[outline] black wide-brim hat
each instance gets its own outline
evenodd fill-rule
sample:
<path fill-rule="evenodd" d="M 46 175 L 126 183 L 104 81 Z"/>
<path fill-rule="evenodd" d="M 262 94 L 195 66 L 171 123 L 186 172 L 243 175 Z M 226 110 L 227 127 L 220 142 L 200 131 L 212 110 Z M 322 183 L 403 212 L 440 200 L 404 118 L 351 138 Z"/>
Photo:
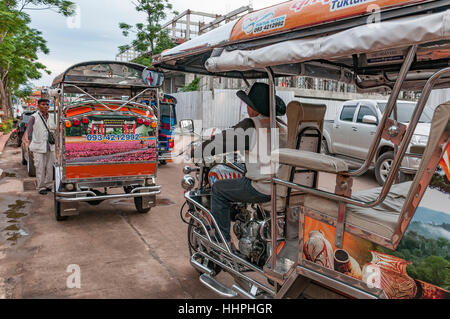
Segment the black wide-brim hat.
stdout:
<path fill-rule="evenodd" d="M 244 102 L 253 109 L 259 113 L 265 116 L 270 116 L 270 104 L 269 102 L 270 98 L 269 85 L 265 83 L 260 83 L 258 82 L 253 84 L 248 94 L 241 90 L 237 92 L 237 96 Z M 282 116 L 286 114 L 286 106 L 283 100 L 278 96 L 276 96 L 276 116 Z"/>

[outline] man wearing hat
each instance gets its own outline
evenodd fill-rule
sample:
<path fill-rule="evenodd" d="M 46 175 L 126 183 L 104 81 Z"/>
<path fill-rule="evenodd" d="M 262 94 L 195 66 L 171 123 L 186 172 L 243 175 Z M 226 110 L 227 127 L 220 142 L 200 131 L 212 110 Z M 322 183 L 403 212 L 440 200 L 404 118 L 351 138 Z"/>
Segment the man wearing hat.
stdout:
<path fill-rule="evenodd" d="M 27 126 L 28 138 L 30 142 L 29 150 L 33 152 L 35 168 L 36 168 L 37 189 L 41 195 L 46 195 L 48 191 L 52 191 L 53 177 L 53 166 L 55 159 L 55 146 L 49 143 L 49 133 L 55 131 L 56 127 L 54 121 L 50 117 L 48 111 L 50 102 L 48 98 L 44 97 L 38 100 L 38 110 L 31 116 Z"/>
<path fill-rule="evenodd" d="M 215 155 L 231 150 L 245 153 L 246 174 L 244 178 L 236 179 L 219 180 L 212 186 L 211 211 L 226 240 L 230 243 L 231 207 L 232 203 L 263 203 L 271 201 L 270 148 L 271 142 L 270 133 L 271 129 L 269 97 L 269 86 L 264 83 L 255 83 L 250 89 L 248 94 L 243 91 L 238 91 L 237 95 L 247 106 L 249 117 L 243 120 L 233 127 L 212 138 L 202 143 L 202 149 L 206 155 Z M 283 116 L 286 112 L 286 105 L 280 97 L 276 96 L 276 116 Z M 278 142 L 281 147 L 286 143 L 286 127 L 277 121 L 280 139 Z M 196 151 L 192 150 L 190 154 L 193 158 Z M 211 152 L 205 152 L 208 148 Z M 261 160 L 264 156 L 265 160 Z"/>

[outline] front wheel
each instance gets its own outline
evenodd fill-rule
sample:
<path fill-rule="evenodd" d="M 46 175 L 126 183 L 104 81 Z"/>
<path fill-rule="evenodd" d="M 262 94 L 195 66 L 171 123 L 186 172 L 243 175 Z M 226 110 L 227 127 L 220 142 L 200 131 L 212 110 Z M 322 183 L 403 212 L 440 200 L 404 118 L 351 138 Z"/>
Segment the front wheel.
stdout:
<path fill-rule="evenodd" d="M 63 221 L 67 220 L 68 217 L 66 216 L 62 216 L 61 213 L 61 204 L 56 199 L 56 191 L 57 193 L 56 187 L 56 183 L 54 183 L 54 209 L 55 217 L 56 221 Z"/>
<path fill-rule="evenodd" d="M 188 232 L 187 230 L 188 239 L 188 243 L 189 253 L 190 257 L 198 251 L 200 247 L 199 248 L 200 244 L 195 238 L 193 230 L 197 227 L 195 221 L 191 219 L 188 226 Z M 212 276 L 213 275 L 214 276 L 218 275 L 221 272 L 222 268 L 211 261 L 206 260 L 206 267 L 213 270 Z M 202 264 L 205 265 L 205 258 L 200 256 L 198 261 Z M 198 270 L 197 270 L 199 274 L 203 273 Z"/>
<path fill-rule="evenodd" d="M 136 209 L 140 214 L 147 214 L 151 209 L 151 207 L 145 208 L 143 208 L 143 198 L 141 197 L 134 197 L 134 201 Z"/>
<path fill-rule="evenodd" d="M 394 152 L 387 152 L 383 154 L 382 154 L 377 161 L 375 167 L 375 174 L 377 182 L 382 186 L 385 184 L 388 177 L 390 173 L 394 160 Z"/>

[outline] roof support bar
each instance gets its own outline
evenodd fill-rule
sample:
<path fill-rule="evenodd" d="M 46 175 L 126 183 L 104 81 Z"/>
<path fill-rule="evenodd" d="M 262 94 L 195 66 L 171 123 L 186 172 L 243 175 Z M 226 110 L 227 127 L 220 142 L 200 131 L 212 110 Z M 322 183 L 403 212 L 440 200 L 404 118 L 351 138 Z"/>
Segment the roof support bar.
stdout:
<path fill-rule="evenodd" d="M 343 202 L 357 206 L 367 208 L 376 206 L 383 202 L 389 192 L 394 180 L 401 165 L 402 160 L 406 152 L 423 110 L 431 92 L 437 81 L 445 75 L 450 74 L 450 66 L 435 73 L 428 81 L 425 85 L 418 103 L 414 111 L 412 119 L 403 139 L 402 143 L 394 160 L 389 176 L 386 181 L 385 185 L 384 185 L 378 198 L 370 202 L 361 201 L 353 198 L 348 198 L 332 193 L 286 181 L 276 178 L 275 177 L 272 182 L 298 190 L 303 191 L 306 193 L 333 200 Z"/>
<path fill-rule="evenodd" d="M 417 45 L 413 45 L 415 46 L 410 47 L 409 51 L 400 71 L 399 76 L 392 91 L 388 102 L 382 119 L 379 125 L 379 129 L 375 137 L 369 150 L 369 153 L 367 158 L 363 165 L 357 170 L 348 172 L 350 176 L 359 176 L 365 173 L 369 168 L 374 158 L 380 142 L 383 130 L 382 129 L 385 125 L 391 114 L 395 106 L 404 81 L 413 62 L 417 51 Z"/>

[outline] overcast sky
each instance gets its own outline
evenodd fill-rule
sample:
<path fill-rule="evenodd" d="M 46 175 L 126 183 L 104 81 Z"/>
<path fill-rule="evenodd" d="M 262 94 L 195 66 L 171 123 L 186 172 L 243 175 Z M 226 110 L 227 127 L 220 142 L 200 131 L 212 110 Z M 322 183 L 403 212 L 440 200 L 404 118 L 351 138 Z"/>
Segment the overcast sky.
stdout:
<path fill-rule="evenodd" d="M 42 31 L 51 52 L 47 55 L 40 54 L 40 60 L 53 74 L 45 75 L 39 80 L 32 83 L 39 86 L 49 86 L 54 77 L 72 65 L 82 61 L 95 60 L 114 60 L 118 50 L 118 46 L 129 43 L 133 39 L 123 37 L 118 26 L 119 22 L 126 22 L 133 25 L 138 22 L 143 20 L 143 15 L 136 12 L 131 0 L 71 0 L 80 6 L 80 16 L 69 20 L 51 11 L 39 11 L 29 10 L 32 20 L 32 27 Z M 204 0 L 171 0 L 174 10 L 181 12 L 188 9 L 218 14 L 224 14 L 249 4 L 249 0 L 228 0 L 224 1 Z M 282 2 L 282 0 L 252 0 L 253 8 L 258 9 Z M 79 27 L 72 28 L 68 26 L 76 26 L 79 20 Z M 172 18 L 173 14 L 168 16 Z"/>

